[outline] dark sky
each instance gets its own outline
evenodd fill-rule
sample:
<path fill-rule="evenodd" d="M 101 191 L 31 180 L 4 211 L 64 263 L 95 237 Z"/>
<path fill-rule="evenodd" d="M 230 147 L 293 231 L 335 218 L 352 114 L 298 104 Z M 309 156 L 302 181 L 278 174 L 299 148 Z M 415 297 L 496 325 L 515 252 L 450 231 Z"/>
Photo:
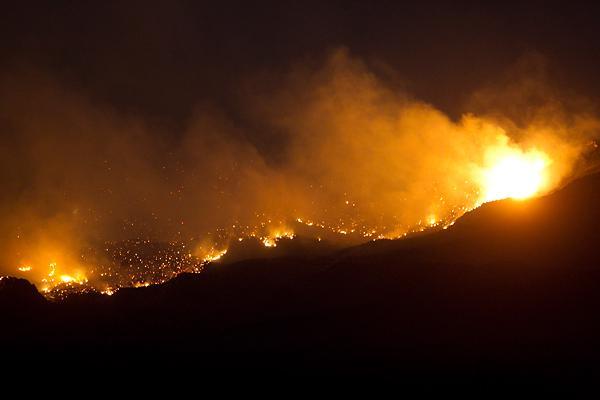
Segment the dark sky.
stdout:
<path fill-rule="evenodd" d="M 237 95 L 244 80 L 254 76 L 275 76 L 297 62 L 317 62 L 332 49 L 345 45 L 351 54 L 364 60 L 376 71 L 394 71 L 394 75 L 410 92 L 452 114 L 458 113 L 462 97 L 475 88 L 491 81 L 524 55 L 535 52 L 546 58 L 555 84 L 571 87 L 577 92 L 592 97 L 600 93 L 597 72 L 600 68 L 599 7 L 589 2 L 427 2 L 278 1 L 274 2 L 130 1 L 63 1 L 33 2 L 22 1 L 3 5 L 0 20 L 0 61 L 10 68 L 27 65 L 42 69 L 97 101 L 108 104 L 120 110 L 175 124 L 185 119 L 195 105 L 207 100 L 225 110 L 235 109 Z"/>

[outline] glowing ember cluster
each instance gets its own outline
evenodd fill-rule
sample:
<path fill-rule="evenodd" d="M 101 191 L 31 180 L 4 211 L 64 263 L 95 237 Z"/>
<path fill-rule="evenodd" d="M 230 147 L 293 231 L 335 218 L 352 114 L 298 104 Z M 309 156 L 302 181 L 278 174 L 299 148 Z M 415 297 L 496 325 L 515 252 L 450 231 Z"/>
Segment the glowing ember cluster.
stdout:
<path fill-rule="evenodd" d="M 89 248 L 82 253 L 78 265 L 87 266 L 84 273 L 80 271 L 76 271 L 69 273 L 64 272 L 70 270 L 68 265 L 60 265 L 56 262 L 51 262 L 46 266 L 35 267 L 30 265 L 24 265 L 16 269 L 27 277 L 31 274 L 46 271 L 39 286 L 40 290 L 46 297 L 54 299 L 63 298 L 70 294 L 98 291 L 110 296 L 122 287 L 144 287 L 165 282 L 183 272 L 197 273 L 201 271 L 204 264 L 217 259 L 216 255 L 210 260 L 201 260 L 191 254 L 188 249 L 188 245 L 181 243 L 162 243 L 145 240 L 131 240 L 117 243 L 106 243 L 101 250 Z"/>
<path fill-rule="evenodd" d="M 90 270 L 90 274 L 94 277 L 95 285 L 101 287 L 102 293 L 111 294 L 122 287 L 144 287 L 165 282 L 184 272 L 196 273 L 201 271 L 202 267 L 205 262 L 192 255 L 189 249 L 189 244 L 177 242 L 164 243 L 147 240 L 129 240 L 124 242 L 106 243 L 105 248 L 100 252 L 89 249 L 87 253 L 82 256 L 83 262 L 93 266 Z"/>

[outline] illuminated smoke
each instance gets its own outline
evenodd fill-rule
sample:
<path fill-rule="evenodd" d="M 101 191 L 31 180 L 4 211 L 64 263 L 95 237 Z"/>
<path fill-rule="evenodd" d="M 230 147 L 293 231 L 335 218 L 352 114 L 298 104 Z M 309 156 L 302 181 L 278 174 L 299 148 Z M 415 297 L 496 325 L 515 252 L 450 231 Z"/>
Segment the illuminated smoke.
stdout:
<path fill-rule="evenodd" d="M 2 241 L 1 265 L 3 274 L 21 275 L 41 285 L 94 283 L 108 294 L 120 286 L 140 286 L 163 281 L 183 271 L 198 272 L 204 263 L 222 258 L 233 241 L 255 240 L 272 249 L 280 239 L 303 235 L 351 244 L 382 238 L 394 238 L 433 227 L 444 227 L 483 202 L 509 197 L 524 198 L 552 191 L 572 175 L 583 154 L 590 150 L 600 123 L 591 113 L 566 111 L 555 100 L 505 111 L 509 100 L 479 103 L 494 106 L 454 120 L 433 106 L 392 88 L 344 51 L 337 51 L 319 69 L 297 68 L 282 78 L 278 90 L 242 99 L 247 119 L 256 121 L 251 130 L 263 129 L 267 144 L 257 142 L 247 127 L 209 106 L 199 107 L 183 132 L 167 132 L 139 118 L 121 115 L 65 88 L 40 72 L 5 74 L 0 84 L 0 105 L 4 137 L 0 151 L 3 174 L 3 192 L 0 204 Z M 150 243 L 166 243 L 151 254 L 142 254 Z M 484 90 L 474 99 L 490 98 Z M 510 96 L 519 97 L 512 87 Z"/>

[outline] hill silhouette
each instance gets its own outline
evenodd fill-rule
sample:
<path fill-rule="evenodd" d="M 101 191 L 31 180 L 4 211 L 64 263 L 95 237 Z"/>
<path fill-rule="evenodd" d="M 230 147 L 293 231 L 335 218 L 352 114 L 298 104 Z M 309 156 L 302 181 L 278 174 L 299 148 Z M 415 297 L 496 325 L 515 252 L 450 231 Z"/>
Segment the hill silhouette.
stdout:
<path fill-rule="evenodd" d="M 20 356 L 23 351 L 73 357 L 103 356 L 138 359 L 194 356 L 200 366 L 211 370 L 232 369 L 247 371 L 294 371 L 326 373 L 369 373 L 438 374 L 529 373 L 560 374 L 593 370 L 600 355 L 600 257 L 600 173 L 580 179 L 551 195 L 527 201 L 508 200 L 487 204 L 465 215 L 448 229 L 402 240 L 382 240 L 324 255 L 294 253 L 290 256 L 211 265 L 199 275 L 184 274 L 164 284 L 143 288 L 121 290 L 111 297 L 88 293 L 70 297 L 61 302 L 49 303 L 26 281 L 6 277 L 0 281 L 1 339 Z"/>

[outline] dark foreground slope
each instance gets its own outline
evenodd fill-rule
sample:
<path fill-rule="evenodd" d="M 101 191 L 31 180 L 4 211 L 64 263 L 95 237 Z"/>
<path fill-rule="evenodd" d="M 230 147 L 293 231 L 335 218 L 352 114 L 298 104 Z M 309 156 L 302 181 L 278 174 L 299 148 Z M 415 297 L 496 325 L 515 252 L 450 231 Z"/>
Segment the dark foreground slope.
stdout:
<path fill-rule="evenodd" d="M 114 296 L 85 295 L 54 304 L 46 302 L 25 281 L 0 280 L 1 336 L 7 352 L 85 357 L 122 358 L 188 357 L 205 369 L 233 368 L 244 371 L 367 372 L 440 373 L 444 374 L 483 373 L 487 371 L 561 373 L 596 370 L 600 356 L 600 174 L 582 179 L 547 197 L 524 202 L 506 201 L 488 204 L 467 215 L 447 230 L 407 240 L 376 242 L 343 251 L 334 257 L 257 260 L 213 267 L 201 275 L 184 275 L 162 286 L 118 291 Z"/>

